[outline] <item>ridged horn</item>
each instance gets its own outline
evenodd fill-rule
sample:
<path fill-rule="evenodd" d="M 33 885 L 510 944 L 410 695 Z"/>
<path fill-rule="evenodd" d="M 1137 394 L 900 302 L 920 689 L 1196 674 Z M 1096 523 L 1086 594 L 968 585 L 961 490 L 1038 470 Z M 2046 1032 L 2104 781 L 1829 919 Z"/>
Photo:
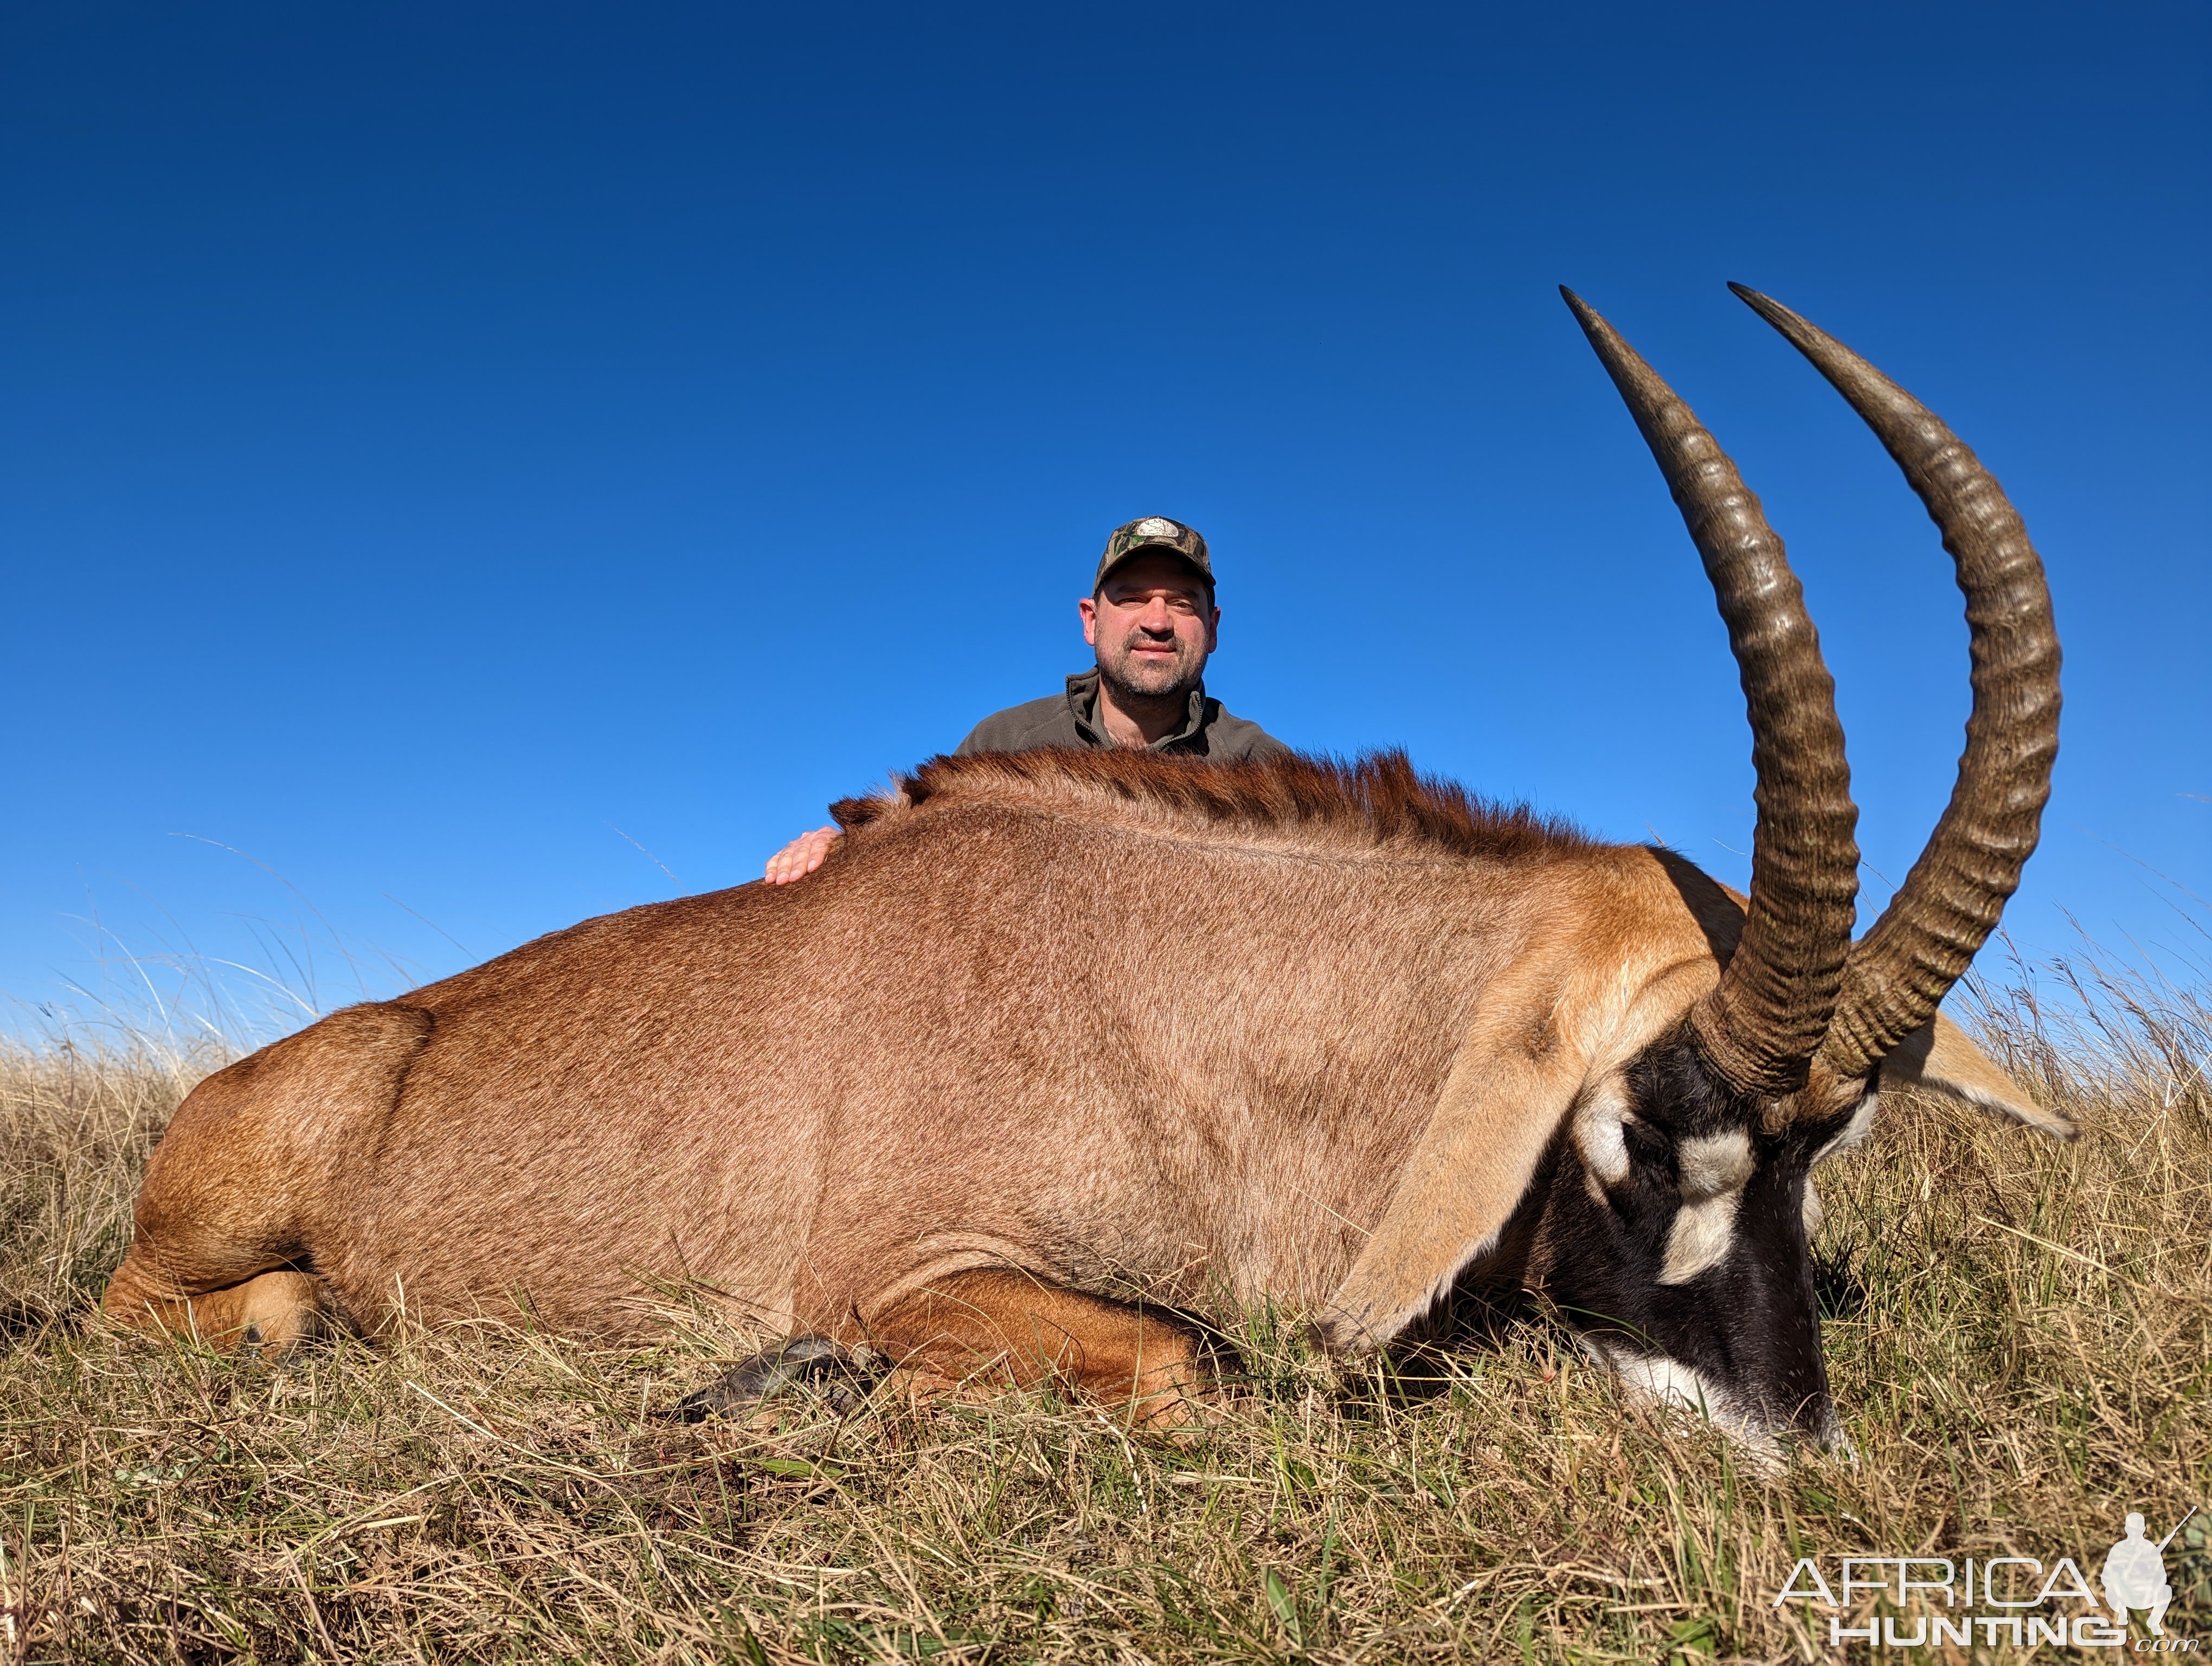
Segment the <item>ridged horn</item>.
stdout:
<path fill-rule="evenodd" d="M 1796 347 L 1838 389 L 1877 435 L 1926 507 L 1954 560 L 1970 628 L 1972 703 L 1953 794 L 1926 847 L 1880 919 L 1852 949 L 1832 1029 L 1819 1054 L 1823 1068 L 1844 1079 L 1865 1076 L 1929 1018 L 1994 928 L 2037 842 L 2057 745 L 2060 654 L 2043 567 L 2020 517 L 1989 471 L 1940 419 L 1860 356 L 1785 307 L 1740 284 L 1729 287 Z"/>
<path fill-rule="evenodd" d="M 1704 561 L 1740 670 L 1753 736 L 1758 812 L 1747 924 L 1717 987 L 1693 1006 L 1689 1022 L 1709 1064 L 1739 1091 L 1778 1097 L 1800 1088 L 1830 1026 L 1850 944 L 1857 883 L 1856 817 L 1832 679 L 1783 545 L 1734 465 L 1690 410 L 1601 316 L 1564 285 L 1561 291 L 1638 424 Z"/>

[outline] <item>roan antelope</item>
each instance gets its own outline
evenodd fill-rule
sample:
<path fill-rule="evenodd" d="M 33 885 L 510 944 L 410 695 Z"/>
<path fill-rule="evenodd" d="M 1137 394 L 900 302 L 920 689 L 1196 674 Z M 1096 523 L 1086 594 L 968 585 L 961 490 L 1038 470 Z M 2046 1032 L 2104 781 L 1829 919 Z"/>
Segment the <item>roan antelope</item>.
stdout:
<path fill-rule="evenodd" d="M 1594 311 L 1566 296 L 1667 477 L 1716 590 L 1747 698 L 1759 808 L 1747 900 L 1664 849 L 1602 843 L 1415 776 L 1401 757 L 1212 765 L 1132 754 L 1039 753 L 932 761 L 887 795 L 836 806 L 849 836 L 816 879 L 783 891 L 756 884 L 594 919 L 394 1000 L 347 1008 L 208 1079 L 188 1098 L 154 1156 L 107 1314 L 232 1345 L 283 1347 L 325 1324 L 386 1330 L 403 1311 L 431 1322 L 526 1306 L 542 1322 L 576 1335 L 629 1335 L 654 1323 L 653 1286 L 672 1279 L 803 1346 L 732 1375 L 739 1388 L 865 1342 L 923 1384 L 973 1376 L 1057 1381 L 1158 1422 L 1207 1389 L 1204 1338 L 1180 1313 L 1220 1290 L 1298 1304 L 1340 1353 L 1388 1347 L 1466 1278 L 1514 1280 L 1543 1291 L 1622 1378 L 1661 1398 L 1691 1402 L 1749 1440 L 1838 1435 L 1820 1349 L 1808 1238 L 1811 1169 L 1867 1132 L 1880 1084 L 1923 1084 L 2066 1135 L 1936 1012 L 1994 925 L 2034 843 L 2056 747 L 2058 654 L 2040 562 L 1994 479 L 1934 416 L 1857 356 L 1783 307 L 1737 290 L 1850 400 L 1891 452 L 1944 534 L 1971 621 L 1973 705 L 1954 793 L 1925 850 L 1880 921 L 1852 943 L 1857 863 L 1844 739 L 1812 621 L 1760 504 L 1692 412 Z M 1211 899 L 1202 928 L 1162 933 L 1193 897 Z"/>

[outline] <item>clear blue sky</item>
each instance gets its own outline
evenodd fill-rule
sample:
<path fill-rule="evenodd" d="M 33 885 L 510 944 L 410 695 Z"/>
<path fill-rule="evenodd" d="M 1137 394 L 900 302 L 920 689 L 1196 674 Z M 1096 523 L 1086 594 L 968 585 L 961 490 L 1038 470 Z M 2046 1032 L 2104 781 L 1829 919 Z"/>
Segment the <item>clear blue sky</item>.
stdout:
<path fill-rule="evenodd" d="M 1733 667 L 1695 556 L 1646 453 L 1554 290 L 1571 283 L 1669 376 L 1737 458 L 1792 550 L 1838 678 L 1871 869 L 1900 879 L 1948 793 L 1967 697 L 1961 610 L 1935 533 L 1870 435 L 1723 280 L 1769 290 L 1865 352 L 1944 415 L 2005 482 L 2048 562 L 2068 662 L 2064 746 L 2044 847 L 2007 921 L 2033 951 L 2065 947 L 2069 912 L 2101 939 L 2190 950 L 2205 940 L 2159 874 L 2212 895 L 2212 665 L 2206 490 L 2212 11 L 2196 4 L 1416 8 L 501 6 L 14 6 L 0 38 L 0 550 L 5 575 L 0 988 L 29 1006 L 132 988 L 94 949 L 276 964 L 305 921 L 325 1005 L 357 993 L 322 926 L 373 961 L 368 988 L 441 974 L 597 911 L 742 881 L 823 810 L 1085 663 L 1073 609 L 1107 530 L 1142 513 L 1185 518 L 1212 542 L 1225 617 L 1212 690 L 1303 748 L 1407 747 L 1419 765 L 1626 839 L 1658 836 L 1739 882 L 1751 825 L 1747 738 Z"/>

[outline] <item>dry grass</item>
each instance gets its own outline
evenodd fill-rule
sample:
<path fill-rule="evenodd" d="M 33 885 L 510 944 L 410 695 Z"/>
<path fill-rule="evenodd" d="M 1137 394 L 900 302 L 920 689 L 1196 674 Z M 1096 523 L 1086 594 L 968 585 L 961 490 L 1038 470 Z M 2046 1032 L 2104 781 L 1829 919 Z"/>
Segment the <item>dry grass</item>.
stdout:
<path fill-rule="evenodd" d="M 122 1248 L 134 1177 L 166 1116 L 205 1064 L 146 1049 L 17 1048 L 0 1073 L 0 1660 L 964 1660 L 1827 1658 L 1824 1614 L 1772 1602 L 1795 1558 L 1865 1553 L 2101 1556 L 2124 1510 L 2142 1509 L 2158 1531 L 2212 1493 L 2212 1107 L 2204 1077 L 2212 1025 L 2202 993 L 2089 973 L 2063 1023 L 2023 987 L 1982 1000 L 1985 1030 L 2043 1094 L 2086 1126 L 2069 1148 L 1938 1106 L 1892 1107 L 1873 1146 L 1823 1172 L 1829 1219 L 1820 1243 L 1830 1359 L 1858 1467 L 1808 1458 L 1762 1480 L 1706 1431 L 1663 1428 L 1630 1411 L 1539 1316 L 1440 1355 L 1426 1384 L 1332 1384 L 1288 1315 L 1243 1314 L 1231 1327 L 1255 1370 L 1252 1402 L 1185 1449 L 1130 1443 L 1094 1414 L 1035 1397 L 920 1411 L 881 1403 L 842 1424 L 798 1404 L 773 1433 L 653 1420 L 734 1344 L 704 1322 L 636 1352 L 587 1351 L 516 1326 L 418 1335 L 381 1352 L 349 1343 L 276 1368 L 106 1335 L 82 1317 Z M 2174 1633 L 2212 1632 L 2212 1561 L 2201 1515 L 2169 1553 Z"/>

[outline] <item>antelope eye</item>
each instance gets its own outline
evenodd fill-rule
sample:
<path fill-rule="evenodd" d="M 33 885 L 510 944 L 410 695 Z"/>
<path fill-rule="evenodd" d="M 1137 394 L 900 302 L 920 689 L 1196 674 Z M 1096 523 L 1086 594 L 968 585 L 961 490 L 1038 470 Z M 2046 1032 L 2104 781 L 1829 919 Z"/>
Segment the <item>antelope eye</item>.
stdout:
<path fill-rule="evenodd" d="M 1632 1113 L 1622 1119 L 1622 1135 L 1625 1148 L 1636 1172 L 1655 1183 L 1665 1184 L 1674 1168 L 1675 1140 L 1662 1128 Z"/>

